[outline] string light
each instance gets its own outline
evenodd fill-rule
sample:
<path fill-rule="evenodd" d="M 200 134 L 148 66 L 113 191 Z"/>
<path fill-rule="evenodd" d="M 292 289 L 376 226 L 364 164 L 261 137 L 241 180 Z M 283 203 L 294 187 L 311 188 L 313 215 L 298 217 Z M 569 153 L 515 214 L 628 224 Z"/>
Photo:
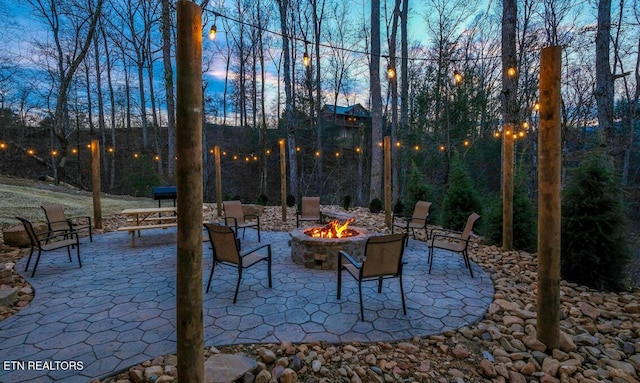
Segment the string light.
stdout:
<path fill-rule="evenodd" d="M 2 142 L 0 142 L 0 149 L 7 149 L 7 147 L 8 147 L 6 143 Z"/>
<path fill-rule="evenodd" d="M 310 65 L 310 58 L 306 50 L 303 55 L 303 64 L 305 67 L 309 67 Z"/>
<path fill-rule="evenodd" d="M 280 32 L 266 28 L 261 25 L 258 25 L 231 17 L 220 13 L 216 11 L 209 11 L 213 13 L 216 18 L 220 17 L 230 21 L 281 37 L 284 35 Z M 316 44 L 320 47 L 327 48 L 333 50 L 338 50 L 349 53 L 369 56 L 370 52 L 366 51 L 335 46 L 327 43 L 320 43 L 322 42 Z M 412 61 L 420 61 L 437 62 L 441 59 L 434 57 L 406 57 L 405 59 Z M 296 36 L 296 35 L 287 34 L 286 37 L 290 40 L 301 42 L 306 44 L 310 43 L 305 38 Z M 476 60 L 493 60 L 500 59 L 501 55 L 486 56 L 481 58 L 476 58 Z M 459 59 L 453 58 L 449 61 L 456 62 L 462 62 L 467 59 Z M 380 57 L 389 59 L 389 55 L 380 55 Z M 396 56 L 397 61 L 402 59 L 404 57 Z"/>
<path fill-rule="evenodd" d="M 454 81 L 456 84 L 460 84 L 463 80 L 464 79 L 462 74 L 459 71 L 455 70 L 454 71 L 454 76 L 453 74 Z"/>
<path fill-rule="evenodd" d="M 396 71 L 394 67 L 389 64 L 387 67 L 387 76 L 389 80 L 391 80 L 395 79 L 396 75 Z"/>
<path fill-rule="evenodd" d="M 515 77 L 517 72 L 515 68 L 513 67 L 509 67 L 507 70 L 507 75 L 510 77 Z"/>
<path fill-rule="evenodd" d="M 209 31 L 209 32 L 208 36 L 211 41 L 215 40 L 215 39 L 217 35 L 217 28 L 215 24 L 215 22 L 211 27 Z"/>

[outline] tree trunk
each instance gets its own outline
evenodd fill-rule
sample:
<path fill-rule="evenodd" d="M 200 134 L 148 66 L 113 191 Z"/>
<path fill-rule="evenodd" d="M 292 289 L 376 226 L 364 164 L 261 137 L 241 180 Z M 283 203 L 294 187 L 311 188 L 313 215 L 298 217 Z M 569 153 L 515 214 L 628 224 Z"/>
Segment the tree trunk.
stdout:
<path fill-rule="evenodd" d="M 614 80 L 611 72 L 610 55 L 611 11 L 611 0 L 599 0 L 598 5 L 597 31 L 595 40 L 596 46 L 596 56 L 595 60 L 596 74 L 596 86 L 594 94 L 596 99 L 600 139 L 602 146 L 606 147 L 607 154 L 613 156 L 615 135 L 613 122 L 614 112 Z"/>
<path fill-rule="evenodd" d="M 164 74 L 164 82 L 166 97 L 167 119 L 167 141 L 168 147 L 167 170 L 167 177 L 170 182 L 175 179 L 175 159 L 176 155 L 175 140 L 175 103 L 174 94 L 173 73 L 171 55 L 171 4 L 169 0 L 162 0 L 162 35 L 163 45 L 162 50 Z"/>
<path fill-rule="evenodd" d="M 370 179 L 369 202 L 375 198 L 380 198 L 381 194 L 383 162 L 382 159 L 382 152 L 378 146 L 382 141 L 383 136 L 382 127 L 382 99 L 380 81 L 380 0 L 372 0 L 371 5 L 371 58 L 369 71 L 370 75 L 372 124 L 371 135 L 371 162 Z"/>
<path fill-rule="evenodd" d="M 283 121 L 287 134 L 287 149 L 289 157 L 289 183 L 290 193 L 297 198 L 298 194 L 297 162 L 296 153 L 296 134 L 295 125 L 293 122 L 293 102 L 291 72 L 291 58 L 289 48 L 289 42 L 287 26 L 287 17 L 289 5 L 289 0 L 278 0 L 279 9 L 284 61 L 283 65 L 285 89 L 285 112 Z"/>
<path fill-rule="evenodd" d="M 408 60 L 409 56 L 408 47 L 408 4 L 409 0 L 404 0 L 402 3 L 400 27 L 401 29 L 401 94 L 400 98 L 401 100 L 400 105 L 401 109 L 400 118 L 400 125 L 404 128 L 408 127 L 409 121 L 409 91 L 408 68 Z"/>

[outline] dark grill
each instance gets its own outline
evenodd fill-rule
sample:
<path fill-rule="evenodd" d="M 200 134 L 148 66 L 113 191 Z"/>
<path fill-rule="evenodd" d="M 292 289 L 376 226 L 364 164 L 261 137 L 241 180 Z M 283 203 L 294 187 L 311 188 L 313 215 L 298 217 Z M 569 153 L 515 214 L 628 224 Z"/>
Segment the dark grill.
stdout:
<path fill-rule="evenodd" d="M 175 208 L 176 204 L 177 190 L 176 186 L 157 186 L 152 188 L 152 196 L 154 200 L 158 200 L 158 205 L 160 208 L 162 200 L 173 200 L 173 205 Z"/>

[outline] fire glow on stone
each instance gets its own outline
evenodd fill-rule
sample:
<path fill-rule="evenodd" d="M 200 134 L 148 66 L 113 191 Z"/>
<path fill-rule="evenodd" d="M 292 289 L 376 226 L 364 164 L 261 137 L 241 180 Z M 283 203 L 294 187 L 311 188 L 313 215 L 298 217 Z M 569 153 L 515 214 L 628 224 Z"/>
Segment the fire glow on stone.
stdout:
<path fill-rule="evenodd" d="M 344 238 L 348 237 L 357 236 L 359 232 L 348 227 L 350 223 L 353 223 L 355 219 L 351 218 L 342 223 L 338 220 L 331 221 L 323 227 L 310 228 L 310 229 L 304 231 L 305 234 L 311 237 L 318 238 Z"/>

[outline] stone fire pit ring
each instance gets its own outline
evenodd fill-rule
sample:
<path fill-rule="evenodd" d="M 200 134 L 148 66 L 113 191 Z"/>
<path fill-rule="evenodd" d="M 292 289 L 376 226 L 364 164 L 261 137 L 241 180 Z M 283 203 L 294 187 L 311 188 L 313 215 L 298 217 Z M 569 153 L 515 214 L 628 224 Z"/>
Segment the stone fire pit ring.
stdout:
<path fill-rule="evenodd" d="M 347 252 L 358 261 L 361 262 L 364 256 L 365 244 L 370 235 L 365 228 L 349 226 L 349 229 L 359 232 L 359 235 L 343 238 L 314 238 L 304 233 L 311 228 L 304 228 L 296 229 L 290 232 L 291 242 L 291 258 L 294 263 L 310 268 L 326 270 L 337 270 L 338 254 L 340 250 Z"/>

